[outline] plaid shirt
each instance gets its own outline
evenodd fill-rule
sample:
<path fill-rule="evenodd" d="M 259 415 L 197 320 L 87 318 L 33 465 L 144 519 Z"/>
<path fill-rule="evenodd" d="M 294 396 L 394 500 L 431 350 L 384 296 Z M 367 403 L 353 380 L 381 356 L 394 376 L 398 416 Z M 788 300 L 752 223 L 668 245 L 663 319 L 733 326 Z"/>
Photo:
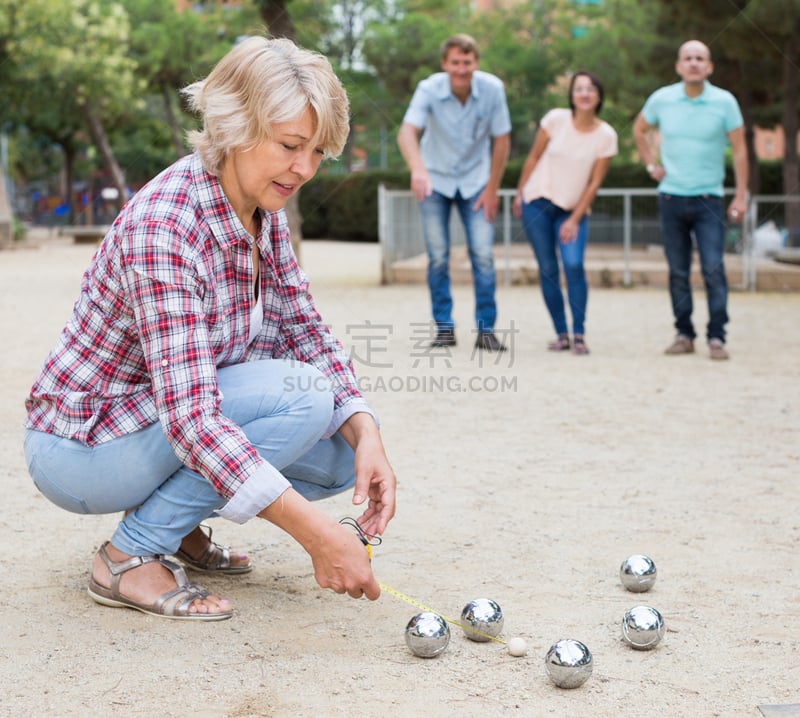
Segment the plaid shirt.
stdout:
<path fill-rule="evenodd" d="M 260 457 L 239 427 L 221 414 L 216 367 L 269 358 L 295 359 L 316 366 L 333 384 L 334 416 L 327 435 L 333 434 L 352 413 L 368 411 L 345 350 L 323 324 L 308 292 L 308 282 L 291 249 L 285 214 L 263 212 L 258 247 L 261 255 L 260 290 L 264 319 L 256 338 L 248 345 L 254 278 L 251 237 L 241 225 L 216 178 L 205 172 L 196 154 L 181 159 L 146 185 L 125 207 L 102 242 L 82 280 L 80 296 L 56 347 L 50 353 L 26 403 L 28 428 L 95 445 L 134 432 L 159 421 L 179 460 L 211 481 L 220 494 L 230 499 L 220 513 L 238 521 L 245 521 L 281 494 L 289 485 L 284 477 Z"/>

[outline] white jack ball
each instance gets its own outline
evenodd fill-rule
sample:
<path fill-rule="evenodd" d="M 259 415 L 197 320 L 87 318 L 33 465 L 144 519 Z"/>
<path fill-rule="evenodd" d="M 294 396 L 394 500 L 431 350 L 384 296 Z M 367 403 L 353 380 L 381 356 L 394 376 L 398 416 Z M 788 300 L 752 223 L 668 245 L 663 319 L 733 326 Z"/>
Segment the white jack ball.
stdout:
<path fill-rule="evenodd" d="M 527 654 L 528 649 L 526 641 L 520 637 L 512 637 L 507 643 L 507 650 L 510 655 L 516 657 L 521 657 Z"/>

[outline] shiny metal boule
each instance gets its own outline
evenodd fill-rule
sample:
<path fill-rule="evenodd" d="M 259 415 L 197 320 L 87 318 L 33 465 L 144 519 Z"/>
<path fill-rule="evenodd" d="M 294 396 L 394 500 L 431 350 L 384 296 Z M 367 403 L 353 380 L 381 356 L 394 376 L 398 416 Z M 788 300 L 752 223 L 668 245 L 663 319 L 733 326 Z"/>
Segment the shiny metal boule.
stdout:
<path fill-rule="evenodd" d="M 577 688 L 587 681 L 593 671 L 593 659 L 591 653 L 585 644 L 577 640 L 571 639 L 563 639 L 552 645 L 545 657 L 545 667 L 548 675 L 554 684 L 559 687 L 568 689 Z"/>
<path fill-rule="evenodd" d="M 425 658 L 435 657 L 446 649 L 450 640 L 450 630 L 444 618 L 434 612 L 422 612 L 412 617 L 405 628 L 405 640 L 408 647 L 414 655 Z"/>
<path fill-rule="evenodd" d="M 656 647 L 664 635 L 665 627 L 663 618 L 659 611 L 649 606 L 639 605 L 630 609 L 624 614 L 621 626 L 623 640 L 631 647 L 638 650 L 650 650 Z"/>
<path fill-rule="evenodd" d="M 486 642 L 498 636 L 502 629 L 504 621 L 503 613 L 499 605 L 491 599 L 480 598 L 469 601 L 461 612 L 461 625 L 467 638 L 477 642 Z"/>
<path fill-rule="evenodd" d="M 657 577 L 657 572 L 655 564 L 649 557 L 639 554 L 635 554 L 625 559 L 620 566 L 620 579 L 624 587 L 631 592 L 647 592 L 654 584 Z"/>

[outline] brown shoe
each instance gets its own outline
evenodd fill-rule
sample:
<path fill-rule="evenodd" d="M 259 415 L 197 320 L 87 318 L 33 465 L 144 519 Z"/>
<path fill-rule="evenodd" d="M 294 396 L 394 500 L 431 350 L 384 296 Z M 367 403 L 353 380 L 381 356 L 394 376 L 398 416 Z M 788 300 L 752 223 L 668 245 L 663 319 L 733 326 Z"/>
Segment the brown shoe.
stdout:
<path fill-rule="evenodd" d="M 679 333 L 672 344 L 663 352 L 667 355 L 677 355 L 694 353 L 694 349 L 693 340 L 689 337 Z"/>
<path fill-rule="evenodd" d="M 726 349 L 724 342 L 718 338 L 713 338 L 708 342 L 709 350 L 709 355 L 712 360 L 727 360 L 731 357 Z"/>

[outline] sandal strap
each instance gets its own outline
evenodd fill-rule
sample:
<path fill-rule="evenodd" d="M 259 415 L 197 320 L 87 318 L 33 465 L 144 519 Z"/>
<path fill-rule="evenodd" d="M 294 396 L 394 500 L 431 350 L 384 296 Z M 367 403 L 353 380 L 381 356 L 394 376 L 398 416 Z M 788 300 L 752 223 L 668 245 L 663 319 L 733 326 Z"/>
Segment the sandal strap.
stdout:
<path fill-rule="evenodd" d="M 548 345 L 548 350 L 553 351 L 562 351 L 570 349 L 570 340 L 568 335 L 564 334 L 560 334 L 557 338 Z"/>
<path fill-rule="evenodd" d="M 120 562 L 113 561 L 108 554 L 106 548 L 109 542 L 105 542 L 99 549 L 98 554 L 110 573 L 110 588 L 101 590 L 108 593 L 100 594 L 114 601 L 156 615 L 171 617 L 196 617 L 200 619 L 208 619 L 205 615 L 192 614 L 190 610 L 191 605 L 195 600 L 207 598 L 211 594 L 204 588 L 190 581 L 182 566 L 159 554 L 134 556 Z M 130 570 L 152 562 L 158 562 L 172 573 L 177 583 L 177 587 L 162 595 L 151 605 L 140 604 L 124 596 L 118 588 L 122 575 Z M 226 615 L 218 616 L 212 614 L 213 619 L 230 617 L 230 612 Z"/>
<path fill-rule="evenodd" d="M 107 545 L 111 542 L 106 541 L 100 548 L 98 554 L 110 573 L 110 589 L 119 595 L 119 585 L 123 574 L 133 569 L 152 562 L 158 562 L 171 571 L 179 588 L 191 583 L 182 566 L 165 558 L 160 554 L 133 556 L 121 562 L 116 562 L 111 559 L 106 550 Z"/>
<path fill-rule="evenodd" d="M 589 354 L 589 350 L 585 342 L 583 335 L 575 335 L 573 342 L 573 353 L 581 355 Z"/>
<path fill-rule="evenodd" d="M 209 592 L 196 584 L 190 582 L 179 586 L 171 591 L 159 597 L 152 605 L 153 612 L 169 616 L 189 615 L 189 608 L 192 602 L 198 599 L 205 599 L 209 594 Z"/>
<path fill-rule="evenodd" d="M 197 557 L 191 556 L 184 551 L 180 549 L 176 551 L 175 555 L 183 561 L 195 568 L 208 571 L 216 571 L 229 569 L 232 567 L 229 547 L 215 543 L 212 538 L 213 532 L 213 528 L 205 524 L 200 524 L 198 528 L 206 535 L 208 542 L 202 555 Z"/>
<path fill-rule="evenodd" d="M 206 524 L 200 524 L 198 528 L 207 536 L 208 544 L 201 558 L 193 560 L 193 563 L 206 566 L 212 568 L 221 569 L 230 568 L 231 564 L 229 547 L 215 543 L 212 538 L 213 534 L 213 528 Z"/>

